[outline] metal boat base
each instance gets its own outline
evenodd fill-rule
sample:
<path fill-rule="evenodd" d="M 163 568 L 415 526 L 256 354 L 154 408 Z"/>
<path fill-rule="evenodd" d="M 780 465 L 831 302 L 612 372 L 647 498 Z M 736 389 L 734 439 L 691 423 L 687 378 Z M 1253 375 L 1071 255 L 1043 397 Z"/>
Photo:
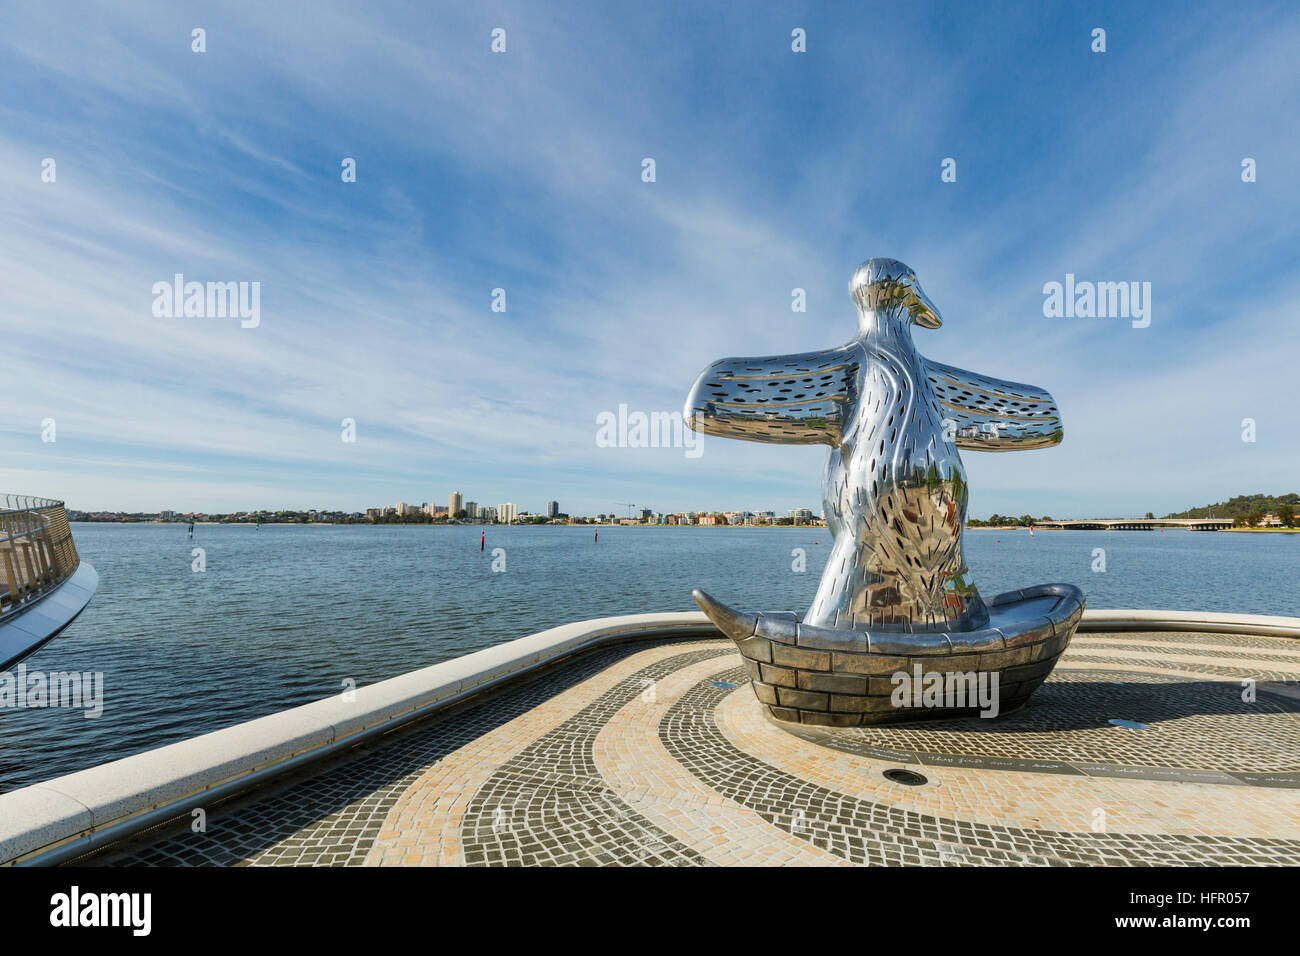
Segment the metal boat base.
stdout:
<path fill-rule="evenodd" d="M 998 706 L 986 709 L 1003 715 L 1021 706 L 1051 671 L 1076 630 L 1085 606 L 1084 594 L 1072 584 L 1047 584 L 1000 594 L 989 602 L 990 626 L 974 631 L 940 633 L 863 631 L 822 628 L 802 623 L 794 612 L 743 614 L 697 590 L 694 598 L 712 622 L 738 645 L 758 699 L 772 718 L 789 723 L 838 727 L 971 716 L 986 710 L 974 701 L 975 681 L 982 681 Z M 938 695 L 912 691 L 912 687 L 943 687 Z M 943 675 L 936 686 L 934 675 Z"/>

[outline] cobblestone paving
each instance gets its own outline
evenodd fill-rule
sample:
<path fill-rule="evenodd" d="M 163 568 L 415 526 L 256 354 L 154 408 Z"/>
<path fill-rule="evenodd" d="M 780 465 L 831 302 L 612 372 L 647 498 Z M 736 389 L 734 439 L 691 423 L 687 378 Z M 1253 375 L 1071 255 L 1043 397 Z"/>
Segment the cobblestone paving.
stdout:
<path fill-rule="evenodd" d="M 588 657 L 461 712 L 375 745 L 261 794 L 256 793 L 225 808 L 211 808 L 207 833 L 171 832 L 166 827 L 146 832 L 101 858 L 101 863 L 129 865 L 357 865 L 364 861 L 390 808 L 427 766 L 474 741 L 488 731 L 524 713 L 568 687 L 574 686 L 628 655 L 628 648 L 614 648 Z M 637 651 L 653 645 L 637 644 Z"/>
<path fill-rule="evenodd" d="M 1249 661 L 1231 665 L 1214 662 L 1215 658 L 1208 658 L 1203 662 L 1192 663 L 1155 657 L 1106 656 L 1090 653 L 1088 648 L 1083 648 L 1068 658 L 1071 663 L 1099 663 L 1125 668 L 1138 668 L 1189 674 L 1205 674 L 1234 679 L 1238 682 L 1247 679 L 1259 681 L 1295 682 L 1300 680 L 1300 672 L 1275 670 L 1249 666 Z"/>
<path fill-rule="evenodd" d="M 1068 665 L 1086 657 L 1069 657 L 1023 708 L 996 720 L 939 721 L 891 727 L 863 727 L 821 732 L 822 739 L 892 750 L 955 756 L 993 756 L 1023 760 L 1083 762 L 1148 767 L 1238 771 L 1300 770 L 1300 703 L 1261 692 L 1253 703 L 1242 702 L 1242 688 L 1237 684 L 1179 679 L 1142 673 L 1072 670 Z M 1112 718 L 1131 719 L 1147 725 L 1147 731 L 1126 731 L 1108 723 Z"/>
<path fill-rule="evenodd" d="M 1214 663 L 1215 659 L 1222 657 L 1223 649 L 1214 645 L 1200 644 L 1175 645 L 1171 641 L 1157 647 L 1160 651 L 1184 657 L 1202 658 L 1207 663 Z M 1297 662 L 1294 656 L 1281 653 L 1255 652 L 1249 648 L 1250 653 L 1240 653 L 1241 649 L 1233 648 L 1233 652 L 1240 655 L 1235 658 L 1242 667 L 1257 661 L 1289 664 L 1296 668 Z M 1076 640 L 1079 645 L 1077 650 L 1082 653 L 1094 653 L 1100 650 L 1121 651 L 1131 652 L 1141 649 L 1139 645 L 1100 641 L 1080 641 Z M 1293 675 L 1300 678 L 1300 669 Z"/>
<path fill-rule="evenodd" d="M 732 646 L 721 640 L 636 643 L 592 654 L 485 699 L 208 811 L 207 833 L 158 827 L 91 860 L 112 865 L 361 865 L 431 863 L 469 865 L 703 865 L 741 863 L 996 865 L 1300 864 L 1300 702 L 1261 690 L 1255 702 L 1241 700 L 1241 678 L 1296 683 L 1300 672 L 1300 642 L 1220 634 L 1126 633 L 1082 635 L 1026 708 L 996 721 L 972 720 L 793 733 L 763 718 Z M 923 787 L 905 787 L 883 780 L 882 770 L 902 764 L 931 778 Z M 1113 823 L 1097 833 L 1087 824 L 1097 807 L 1109 809 Z M 1092 765 L 1121 765 L 1139 776 L 1111 779 Z M 1148 730 L 1126 730 L 1107 723 L 1113 716 L 1139 720 Z"/>
<path fill-rule="evenodd" d="M 829 789 L 765 764 L 733 746 L 715 725 L 714 712 L 724 693 L 708 682 L 701 682 L 669 711 L 660 728 L 664 744 L 687 769 L 725 797 L 754 810 L 778 828 L 856 863 L 875 865 L 1081 865 L 1231 865 L 1286 864 L 1300 860 L 1300 839 L 1278 841 L 1169 834 L 1119 834 L 1021 829 L 943 819 L 855 798 Z M 723 680 L 743 680 L 743 667 L 721 675 Z"/>
<path fill-rule="evenodd" d="M 1285 652 L 1285 642 L 1292 639 L 1261 636 L 1204 632 L 1167 631 L 1151 632 L 1120 632 L 1097 632 L 1077 633 L 1071 642 L 1088 644 L 1097 642 L 1120 645 L 1157 646 L 1169 643 L 1206 645 L 1219 648 L 1230 647 L 1237 651 L 1244 649 L 1260 649 L 1279 652 L 1279 659 L 1299 663 L 1296 655 Z M 1284 645 L 1283 649 L 1279 649 L 1279 641 Z"/>
<path fill-rule="evenodd" d="M 714 657 L 734 656 L 723 647 L 679 655 L 641 669 L 501 767 L 472 801 L 462 826 L 465 860 L 469 865 L 561 863 L 634 864 L 708 864 L 706 860 L 635 812 L 604 783 L 596 767 L 592 746 L 602 728 L 624 705 L 646 693 L 658 680 L 683 667 Z"/>

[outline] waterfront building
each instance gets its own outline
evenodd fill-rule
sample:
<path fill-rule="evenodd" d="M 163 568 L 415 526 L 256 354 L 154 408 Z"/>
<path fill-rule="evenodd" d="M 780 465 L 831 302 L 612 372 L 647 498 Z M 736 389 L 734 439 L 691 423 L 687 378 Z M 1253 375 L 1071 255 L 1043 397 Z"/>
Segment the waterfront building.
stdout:
<path fill-rule="evenodd" d="M 558 516 L 559 512 L 559 508 L 558 501 L 552 501 L 548 502 L 547 509 L 547 518 L 554 518 Z"/>
<path fill-rule="evenodd" d="M 458 491 L 453 491 L 450 495 L 448 507 L 448 518 L 455 518 L 458 512 L 464 509 L 464 499 L 462 494 Z"/>
<path fill-rule="evenodd" d="M 497 519 L 504 523 L 509 523 L 515 520 L 518 514 L 516 504 L 508 502 L 497 506 Z"/>
<path fill-rule="evenodd" d="M 479 505 L 475 502 L 466 500 L 464 503 L 464 509 L 466 512 L 467 519 L 474 520 L 478 518 Z"/>

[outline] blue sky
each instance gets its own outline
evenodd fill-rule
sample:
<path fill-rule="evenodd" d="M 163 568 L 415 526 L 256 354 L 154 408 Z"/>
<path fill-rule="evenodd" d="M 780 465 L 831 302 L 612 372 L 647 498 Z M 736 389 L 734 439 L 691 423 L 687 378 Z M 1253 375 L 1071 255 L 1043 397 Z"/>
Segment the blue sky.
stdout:
<path fill-rule="evenodd" d="M 601 513 L 629 500 L 658 510 L 818 507 L 823 450 L 706 439 L 699 458 L 678 449 L 598 448 L 595 417 L 604 410 L 677 410 L 700 369 L 718 357 L 804 351 L 846 342 L 856 327 L 845 284 L 861 259 L 888 255 L 909 262 L 946 318 L 940 331 L 915 331 L 919 350 L 941 362 L 1049 388 L 1062 410 L 1066 439 L 1058 449 L 1003 455 L 965 453 L 972 511 L 1074 516 L 1161 513 L 1249 492 L 1300 488 L 1295 382 L 1300 361 L 1300 191 L 1297 187 L 1300 11 L 1287 5 L 1028 4 L 778 4 L 331 4 L 267 4 L 6 4 L 0 15 L 0 188 L 6 412 L 0 424 L 0 488 L 98 509 L 360 508 L 399 501 L 445 501 L 452 488 L 481 503 Z M 1069 273 L 1086 280 L 1151 282 L 1152 323 L 1044 317 L 1042 286 Z M 261 321 L 154 317 L 152 286 L 180 271 L 188 280 L 261 282 Z M 342 158 L 356 158 L 357 183 L 341 182 Z M 1092 28 L 1106 29 L 1107 52 L 1090 51 Z M 793 28 L 807 30 L 807 53 L 791 52 Z M 793 288 L 807 290 L 807 312 L 790 311 Z M 1242 183 L 1242 158 L 1257 161 L 1258 181 Z M 940 182 L 944 158 L 957 160 L 957 182 Z M 358 441 L 341 441 L 341 419 L 356 420 Z M 191 52 L 193 28 L 205 29 L 207 53 Z M 495 27 L 506 29 L 506 53 L 490 52 Z M 493 288 L 506 289 L 507 312 L 491 311 Z M 56 182 L 41 182 L 43 158 L 56 159 Z M 1256 420 L 1256 442 L 1242 442 L 1242 419 Z M 643 158 L 656 160 L 656 182 L 642 182 Z M 45 418 L 55 419 L 57 441 L 41 441 Z"/>

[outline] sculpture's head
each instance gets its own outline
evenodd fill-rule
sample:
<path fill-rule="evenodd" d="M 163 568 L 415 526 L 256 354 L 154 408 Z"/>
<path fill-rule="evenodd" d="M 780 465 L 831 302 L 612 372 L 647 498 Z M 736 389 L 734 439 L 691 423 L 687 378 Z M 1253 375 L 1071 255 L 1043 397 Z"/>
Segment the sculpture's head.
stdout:
<path fill-rule="evenodd" d="M 860 319 L 873 314 L 889 313 L 898 314 L 915 324 L 932 329 L 939 328 L 942 322 L 938 309 L 923 291 L 912 269 L 904 263 L 888 258 L 872 258 L 861 264 L 855 271 L 849 283 L 850 294 L 859 311 Z"/>

